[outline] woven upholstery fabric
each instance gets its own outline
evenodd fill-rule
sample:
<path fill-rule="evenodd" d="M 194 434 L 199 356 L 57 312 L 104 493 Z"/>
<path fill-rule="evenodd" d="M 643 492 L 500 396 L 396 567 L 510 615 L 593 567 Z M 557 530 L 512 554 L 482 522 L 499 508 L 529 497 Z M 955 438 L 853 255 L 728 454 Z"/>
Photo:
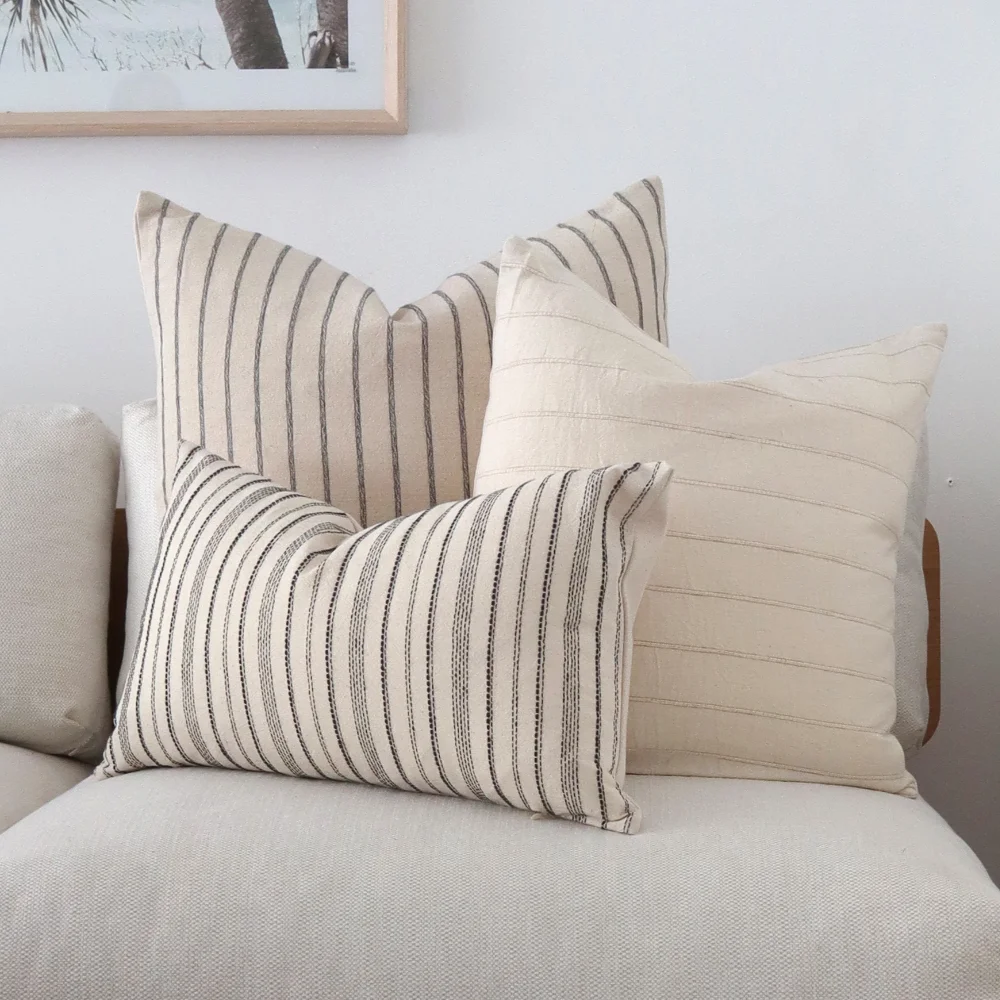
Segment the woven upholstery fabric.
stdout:
<path fill-rule="evenodd" d="M 929 620 L 929 608 L 923 566 L 923 546 L 929 479 L 929 458 L 927 432 L 924 428 L 907 503 L 904 531 L 899 544 L 895 585 L 895 663 L 896 719 L 892 731 L 907 754 L 913 754 L 922 746 L 929 719 L 929 695 L 927 685 L 927 636 Z"/>
<path fill-rule="evenodd" d="M 109 776 L 146 767 L 200 765 L 339 779 L 499 802 L 628 833 L 638 829 L 639 812 L 622 792 L 632 624 L 665 524 L 669 467 L 653 464 L 565 472 L 465 501 L 456 501 L 361 531 L 348 514 L 280 487 L 185 442 L 181 449 L 137 648 L 101 773 Z"/>
<path fill-rule="evenodd" d="M 341 505 L 364 526 L 469 495 L 487 397 L 498 258 L 476 264 L 445 280 L 436 291 L 390 315 L 371 287 L 319 259 L 254 233 L 218 223 L 149 193 L 141 195 L 135 221 L 141 273 L 158 357 L 164 493 L 180 440 L 192 441 L 306 495 Z M 539 251 L 566 264 L 652 336 L 665 341 L 666 250 L 660 181 L 652 177 L 616 193 L 604 204 L 537 237 Z"/>
<path fill-rule="evenodd" d="M 147 591 L 156 557 L 162 517 L 157 501 L 160 480 L 159 427 L 156 398 L 126 404 L 122 409 L 121 458 L 129 550 L 128 573 L 128 596 L 126 608 L 125 638 L 122 663 L 117 680 L 116 701 L 120 698 L 132 659 L 144 609 Z"/>
<path fill-rule="evenodd" d="M 87 777 L 92 769 L 79 761 L 50 755 L 0 742 L 0 833 L 25 816 Z"/>
<path fill-rule="evenodd" d="M 118 442 L 94 414 L 73 406 L 40 407 L 20 406 L 0 410 L 0 740 L 48 753 L 96 761 L 111 727 L 107 661 L 107 636 L 111 536 L 118 476 Z"/>
<path fill-rule="evenodd" d="M 890 732 L 895 720 L 894 585 L 898 550 L 929 392 L 946 337 L 943 327 L 924 326 L 876 344 L 766 368 L 738 380 L 695 382 L 668 349 L 643 336 L 623 314 L 524 241 L 512 240 L 505 251 L 499 287 L 491 391 L 475 488 L 489 491 L 544 472 L 617 460 L 667 460 L 676 470 L 667 536 L 637 619 L 629 730 L 629 769 L 638 772 L 824 781 L 915 794 L 900 743 Z"/>
<path fill-rule="evenodd" d="M 925 802 L 858 789 L 798 783 L 630 776 L 627 790 L 645 806 L 644 830 L 636 837 L 619 837 L 494 806 L 336 783 L 206 769 L 164 769 L 82 784 L 0 837 L 0 997 L 21 1000 L 284 1000 L 408 1000 L 415 997 L 448 1000 L 603 1000 L 611 996 L 791 1000 L 995 1000 L 1000 974 L 1000 894 L 972 853 Z"/>

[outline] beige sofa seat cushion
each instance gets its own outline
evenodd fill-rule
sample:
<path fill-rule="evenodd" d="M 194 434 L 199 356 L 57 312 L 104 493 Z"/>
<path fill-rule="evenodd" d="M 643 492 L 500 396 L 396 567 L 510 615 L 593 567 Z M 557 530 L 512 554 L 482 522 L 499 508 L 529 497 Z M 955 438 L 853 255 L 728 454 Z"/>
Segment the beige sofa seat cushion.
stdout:
<path fill-rule="evenodd" d="M 79 761 L 38 752 L 0 742 L 0 833 L 38 808 L 84 779 L 91 773 L 91 769 Z"/>
<path fill-rule="evenodd" d="M 118 475 L 118 445 L 114 437 L 94 414 L 74 406 L 39 407 L 19 406 L 0 410 L 0 740 L 45 752 L 93 761 L 99 757 L 111 726 L 107 663 L 107 635 L 111 539 Z"/>
<path fill-rule="evenodd" d="M 994 1000 L 1000 976 L 1000 894 L 970 850 L 925 802 L 853 788 L 739 780 L 631 776 L 627 791 L 644 804 L 644 830 L 636 837 L 619 837 L 482 803 L 278 776 L 191 768 L 151 770 L 82 785 L 37 812 L 0 839 L 0 996 L 29 1000 L 164 1000 L 269 998 L 379 1000 L 434 998 L 597 1000 L 618 996 L 667 999 L 760 997 L 769 1000 Z"/>
<path fill-rule="evenodd" d="M 158 358 L 163 504 L 180 440 L 202 444 L 215 453 L 306 495 L 340 505 L 364 526 L 469 495 L 488 390 L 498 257 L 469 266 L 446 279 L 435 291 L 391 314 L 372 287 L 322 260 L 262 235 L 217 222 L 149 193 L 137 203 L 136 229 L 141 275 Z M 600 205 L 539 235 L 539 251 L 566 264 L 653 338 L 666 341 L 665 299 L 667 264 L 661 184 L 652 177 L 621 190 Z"/>
<path fill-rule="evenodd" d="M 894 624 L 897 558 L 929 393 L 947 334 L 941 326 L 920 327 L 874 344 L 764 368 L 745 377 L 716 382 L 697 382 L 670 350 L 642 335 L 625 316 L 523 240 L 511 240 L 505 250 L 499 287 L 491 388 L 475 488 L 487 492 L 545 472 L 618 460 L 665 460 L 676 469 L 667 534 L 638 616 L 629 723 L 628 769 L 635 772 L 826 781 L 914 795 L 900 743 L 890 731 L 896 720 Z"/>

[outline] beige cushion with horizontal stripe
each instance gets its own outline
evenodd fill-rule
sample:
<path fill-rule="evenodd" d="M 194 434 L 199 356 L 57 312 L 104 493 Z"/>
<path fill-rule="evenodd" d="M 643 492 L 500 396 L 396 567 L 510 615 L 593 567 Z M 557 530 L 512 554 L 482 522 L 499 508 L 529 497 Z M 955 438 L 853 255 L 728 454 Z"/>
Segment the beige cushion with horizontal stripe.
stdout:
<path fill-rule="evenodd" d="M 154 766 L 204 765 L 338 779 L 492 801 L 623 832 L 638 828 L 639 811 L 622 791 L 632 624 L 665 523 L 665 491 L 671 470 L 661 463 L 561 473 L 477 498 L 442 505 L 359 532 L 348 514 L 279 487 L 195 446 L 182 444 L 136 653 L 101 773 L 111 775 Z"/>
<path fill-rule="evenodd" d="M 896 559 L 927 398 L 946 335 L 942 326 L 921 327 L 876 344 L 776 366 L 725 382 L 695 382 L 667 349 L 645 337 L 618 311 L 524 241 L 510 240 L 505 251 L 498 295 L 495 362 L 475 488 L 493 490 L 551 470 L 629 460 L 668 460 L 676 470 L 667 537 L 639 614 L 630 713 L 629 769 L 637 772 L 817 780 L 914 794 L 899 742 L 890 733 L 895 717 L 893 624 Z"/>
<path fill-rule="evenodd" d="M 141 274 L 159 361 L 159 395 L 164 478 L 171 472 L 179 440 L 194 441 L 289 488 L 338 504 L 365 525 L 469 495 L 487 397 L 498 256 L 448 278 L 435 292 L 390 314 L 371 287 L 319 259 L 262 236 L 218 223 L 147 192 L 138 199 L 136 228 Z M 600 206 L 537 237 L 539 252 L 571 268 L 653 337 L 666 341 L 665 302 L 667 267 L 660 181 L 652 177 L 617 193 Z"/>

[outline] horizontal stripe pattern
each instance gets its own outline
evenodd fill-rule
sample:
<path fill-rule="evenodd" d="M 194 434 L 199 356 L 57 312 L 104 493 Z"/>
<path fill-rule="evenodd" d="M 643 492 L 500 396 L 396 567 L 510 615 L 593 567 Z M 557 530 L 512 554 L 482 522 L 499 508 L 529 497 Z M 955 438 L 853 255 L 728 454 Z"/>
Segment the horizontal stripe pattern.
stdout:
<path fill-rule="evenodd" d="M 511 240 L 505 250 L 500 277 L 491 392 L 476 476 L 476 490 L 492 490 L 560 469 L 615 460 L 667 460 L 675 467 L 668 530 L 638 616 L 631 702 L 629 769 L 638 772 L 823 780 L 912 794 L 916 788 L 891 729 L 895 721 L 894 580 L 925 407 L 945 339 L 943 327 L 921 327 L 877 344 L 759 370 L 746 378 L 698 383 L 666 348 L 643 336 L 610 304 L 527 241 Z"/>
<path fill-rule="evenodd" d="M 192 444 L 182 444 L 136 652 L 101 771 L 106 776 L 157 766 L 212 766 L 352 781 L 500 803 L 621 832 L 636 832 L 640 813 L 622 790 L 625 705 L 628 697 L 633 623 L 654 553 L 665 528 L 668 467 L 659 462 L 562 472 L 478 497 L 449 503 L 365 529 L 343 511 L 280 487 Z"/>
<path fill-rule="evenodd" d="M 136 237 L 145 294 L 157 352 L 163 470 L 162 505 L 179 440 L 193 441 L 292 490 L 329 502 L 334 499 L 364 526 L 470 494 L 488 391 L 499 255 L 452 275 L 433 293 L 391 315 L 370 287 L 328 263 L 261 235 L 216 222 L 150 193 L 141 195 L 136 214 Z M 667 257 L 660 181 L 652 177 L 616 193 L 602 205 L 538 237 L 539 251 L 569 267 L 654 339 L 666 343 Z"/>

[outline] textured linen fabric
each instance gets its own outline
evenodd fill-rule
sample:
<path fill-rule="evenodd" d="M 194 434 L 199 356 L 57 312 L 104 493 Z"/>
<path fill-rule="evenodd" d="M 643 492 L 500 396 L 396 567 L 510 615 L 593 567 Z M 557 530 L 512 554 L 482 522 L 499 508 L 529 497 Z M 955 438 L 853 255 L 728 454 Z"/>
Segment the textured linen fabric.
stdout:
<path fill-rule="evenodd" d="M 147 192 L 138 199 L 136 230 L 142 280 L 158 356 L 164 493 L 180 440 L 194 441 L 287 487 L 342 506 L 364 526 L 469 495 L 488 389 L 498 257 L 447 278 L 436 291 L 390 315 L 373 290 L 357 279 L 312 256 L 262 236 L 218 223 Z M 537 237 L 539 252 L 566 264 L 652 336 L 665 341 L 666 250 L 660 181 L 652 177 L 618 192 L 600 206 Z"/>
<path fill-rule="evenodd" d="M 924 428 L 907 503 L 905 528 L 899 544 L 895 585 L 895 664 L 896 718 L 892 731 L 908 755 L 915 753 L 922 746 L 929 719 L 929 697 L 927 685 L 927 636 L 929 620 L 929 608 L 923 566 L 923 547 L 929 478 L 929 460 L 927 432 Z"/>
<path fill-rule="evenodd" d="M 491 391 L 476 478 L 476 490 L 493 490 L 545 472 L 624 460 L 667 460 L 676 470 L 667 535 L 637 619 L 629 730 L 629 769 L 638 772 L 824 781 L 915 794 L 899 742 L 890 732 L 895 720 L 894 584 L 897 554 L 930 386 L 947 336 L 942 326 L 921 327 L 875 344 L 767 368 L 741 379 L 696 383 L 667 349 L 644 336 L 617 310 L 524 241 L 512 239 L 505 250 L 499 288 Z"/>
<path fill-rule="evenodd" d="M 117 679 L 116 700 L 120 699 L 137 640 L 149 582 L 155 562 L 162 518 L 157 499 L 160 479 L 159 428 L 156 398 L 126 404 L 122 409 L 121 457 L 129 551 L 125 638 L 122 663 Z"/>
<path fill-rule="evenodd" d="M 970 850 L 925 802 L 853 788 L 740 780 L 629 776 L 627 790 L 644 805 L 644 830 L 636 837 L 608 837 L 595 830 L 484 804 L 278 776 L 202 769 L 160 769 L 80 785 L 0 837 L 0 996 L 5 1000 L 273 1000 L 408 1000 L 415 997 L 454 1000 L 604 1000 L 608 997 L 816 1000 L 995 1000 L 1000 979 L 1000 894 Z"/>
<path fill-rule="evenodd" d="M 661 463 L 565 472 L 477 498 L 445 504 L 362 531 L 346 513 L 279 487 L 193 445 L 182 443 L 136 654 L 101 771 L 108 776 L 148 767 L 200 765 L 339 779 L 500 802 L 626 833 L 638 829 L 639 811 L 621 792 L 633 618 L 665 526 L 668 467 Z"/>
<path fill-rule="evenodd" d="M 44 752 L 96 761 L 111 728 L 107 662 L 107 636 L 111 536 L 118 476 L 118 442 L 94 414 L 74 406 L 37 407 L 19 406 L 0 410 L 0 740 Z"/>
<path fill-rule="evenodd" d="M 0 742 L 0 833 L 41 806 L 87 777 L 92 770 L 85 764 L 68 758 L 54 756 Z"/>

